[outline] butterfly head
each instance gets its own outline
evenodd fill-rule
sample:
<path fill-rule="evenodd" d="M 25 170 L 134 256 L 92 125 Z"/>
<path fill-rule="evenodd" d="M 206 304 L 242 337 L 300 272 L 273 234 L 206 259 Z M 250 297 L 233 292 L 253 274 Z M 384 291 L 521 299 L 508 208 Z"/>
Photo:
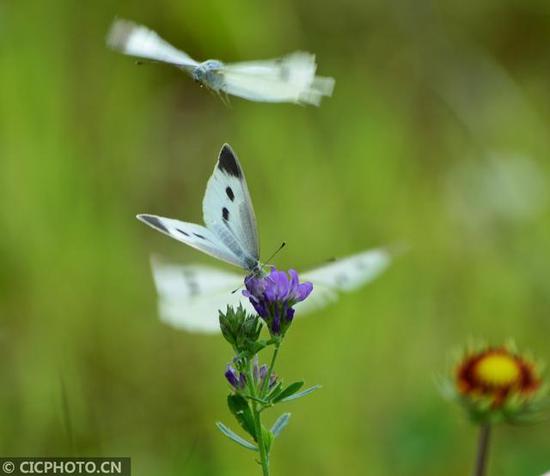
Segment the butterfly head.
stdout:
<path fill-rule="evenodd" d="M 194 80 L 215 91 L 219 91 L 223 85 L 223 76 L 221 70 L 225 64 L 218 60 L 206 60 L 195 67 L 192 73 L 192 76 Z"/>
<path fill-rule="evenodd" d="M 260 278 L 264 277 L 268 274 L 270 267 L 269 265 L 262 264 L 258 260 L 250 270 L 249 274 L 248 275 L 249 277 Z"/>

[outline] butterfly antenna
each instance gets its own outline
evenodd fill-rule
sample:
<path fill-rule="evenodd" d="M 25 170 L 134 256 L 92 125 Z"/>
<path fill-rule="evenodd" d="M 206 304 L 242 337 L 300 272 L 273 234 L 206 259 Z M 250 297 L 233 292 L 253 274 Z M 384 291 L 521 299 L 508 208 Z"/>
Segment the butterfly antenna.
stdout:
<path fill-rule="evenodd" d="M 286 242 L 282 242 L 282 243 L 279 247 L 269 258 L 266 262 L 267 263 L 273 259 L 286 245 Z"/>

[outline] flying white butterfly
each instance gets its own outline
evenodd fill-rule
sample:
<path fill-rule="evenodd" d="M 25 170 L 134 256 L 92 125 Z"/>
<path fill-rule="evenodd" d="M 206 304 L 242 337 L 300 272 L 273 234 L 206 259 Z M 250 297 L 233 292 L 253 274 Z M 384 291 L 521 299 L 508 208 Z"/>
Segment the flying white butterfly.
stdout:
<path fill-rule="evenodd" d="M 268 60 L 243 62 L 226 64 L 218 60 L 208 60 L 201 63 L 194 60 L 190 56 L 174 47 L 161 38 L 153 31 L 127 20 L 115 20 L 107 36 L 107 46 L 124 54 L 170 64 L 184 70 L 196 81 L 219 94 L 224 93 L 259 102 L 287 102 L 303 104 L 319 105 L 323 96 L 331 96 L 334 86 L 334 78 L 316 76 L 315 56 L 306 52 L 295 52 L 281 58 Z"/>
<path fill-rule="evenodd" d="M 226 144 L 221 149 L 217 163 L 207 185 L 203 203 L 203 219 L 207 227 L 159 216 L 143 214 L 137 216 L 141 221 L 175 239 L 228 263 L 241 267 L 248 273 L 262 273 L 262 266 L 259 260 L 259 247 L 255 216 L 242 167 L 230 146 Z M 242 277 L 237 274 L 199 265 L 172 265 L 154 261 L 153 266 L 155 282 L 160 299 L 161 318 L 174 326 L 197 332 L 217 332 L 218 328 L 218 310 L 223 309 L 228 305 L 248 304 L 241 294 L 232 292 L 242 284 Z M 339 260 L 302 275 L 303 279 L 314 283 L 313 294 L 305 301 L 297 305 L 301 312 L 322 306 L 335 299 L 339 291 L 350 291 L 372 280 L 387 267 L 391 259 L 389 252 L 380 249 L 365 252 Z"/>

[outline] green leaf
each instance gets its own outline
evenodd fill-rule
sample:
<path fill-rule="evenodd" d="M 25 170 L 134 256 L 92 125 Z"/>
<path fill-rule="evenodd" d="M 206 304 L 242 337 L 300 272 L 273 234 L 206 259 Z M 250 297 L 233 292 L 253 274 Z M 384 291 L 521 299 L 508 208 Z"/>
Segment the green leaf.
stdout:
<path fill-rule="evenodd" d="M 282 431 L 288 424 L 291 414 L 289 413 L 284 413 L 276 420 L 271 429 L 271 433 L 272 433 L 274 438 L 276 438 L 280 435 Z"/>
<path fill-rule="evenodd" d="M 277 384 L 271 391 L 266 398 L 266 400 L 271 401 L 278 396 L 281 392 L 283 387 L 281 382 L 278 382 Z"/>
<path fill-rule="evenodd" d="M 236 394 L 230 394 L 227 398 L 228 407 L 244 430 L 257 441 L 255 429 L 254 419 L 249 405 L 246 399 L 242 395 Z"/>
<path fill-rule="evenodd" d="M 289 397 L 295 393 L 302 387 L 304 383 L 303 381 L 298 381 L 300 382 L 295 382 L 289 385 L 278 395 L 272 399 L 273 403 L 276 403 L 285 399 Z"/>
<path fill-rule="evenodd" d="M 308 395 L 314 391 L 322 387 L 320 386 L 322 385 L 316 385 L 314 386 L 309 388 L 301 392 L 293 394 L 278 401 L 285 402 L 286 402 L 300 398 L 301 398 Z"/>
<path fill-rule="evenodd" d="M 245 448 L 254 451 L 258 451 L 258 447 L 241 437 L 235 433 L 221 422 L 216 422 L 216 426 L 220 431 L 222 433 L 227 437 L 236 443 Z"/>

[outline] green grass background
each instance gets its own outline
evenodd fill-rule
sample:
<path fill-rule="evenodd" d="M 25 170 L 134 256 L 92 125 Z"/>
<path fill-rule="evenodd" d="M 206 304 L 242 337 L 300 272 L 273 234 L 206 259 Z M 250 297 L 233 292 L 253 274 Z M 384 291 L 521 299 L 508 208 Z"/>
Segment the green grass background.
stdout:
<path fill-rule="evenodd" d="M 157 319 L 155 294 L 148 264 L 151 252 L 183 261 L 213 264 L 212 260 L 143 226 L 133 216 L 142 211 L 200 222 L 202 194 L 222 142 L 233 145 L 245 168 L 258 219 L 264 257 L 284 240 L 289 245 L 276 259 L 278 266 L 303 269 L 374 246 L 406 242 L 410 247 L 378 281 L 306 319 L 296 321 L 287 337 L 278 370 L 285 378 L 323 384 L 323 390 L 284 409 L 293 412 L 292 422 L 273 449 L 273 475 L 465 475 L 473 463 L 476 432 L 456 407 L 441 398 L 433 381 L 448 368 L 450 352 L 474 337 L 497 343 L 509 338 L 548 361 L 550 293 L 550 229 L 548 203 L 550 123 L 550 4 L 544 1 L 484 0 L 479 2 L 377 1 L 231 1 L 85 2 L 0 1 L 0 451 L 3 456 L 131 455 L 136 475 L 259 475 L 251 454 L 227 441 L 213 426 L 216 419 L 233 425 L 225 405 L 224 367 L 232 353 L 221 337 L 192 336 L 166 327 Z M 261 104 L 232 98 L 229 108 L 177 70 L 161 64 L 142 65 L 106 49 L 103 37 L 116 15 L 144 23 L 196 58 L 232 61 L 274 57 L 298 49 L 316 52 L 320 73 L 336 77 L 335 95 L 319 108 Z M 495 433 L 490 472 L 495 475 L 537 475 L 550 468 L 550 426 L 546 423 L 524 428 L 500 427 Z M 506 187 L 492 185 L 494 163 L 506 166 L 515 155 L 525 157 L 537 173 L 514 185 L 515 199 Z M 526 201 L 524 214 L 510 212 L 517 200 Z"/>

